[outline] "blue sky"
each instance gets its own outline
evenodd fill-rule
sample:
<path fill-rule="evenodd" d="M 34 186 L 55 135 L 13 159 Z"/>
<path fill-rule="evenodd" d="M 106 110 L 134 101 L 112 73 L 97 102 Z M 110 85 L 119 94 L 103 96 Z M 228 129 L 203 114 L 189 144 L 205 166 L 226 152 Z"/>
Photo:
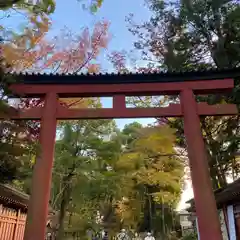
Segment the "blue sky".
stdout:
<path fill-rule="evenodd" d="M 122 51 L 120 50 L 130 51 L 133 47 L 134 38 L 128 30 L 125 18 L 131 13 L 135 15 L 134 19 L 139 22 L 142 22 L 150 18 L 150 12 L 144 4 L 144 0 L 104 0 L 102 7 L 96 14 L 90 14 L 87 10 L 83 10 L 81 3 L 88 2 L 91 0 L 56 0 L 56 9 L 54 13 L 51 17 L 53 24 L 49 35 L 56 36 L 64 26 L 74 32 L 81 32 L 84 27 L 92 28 L 97 21 L 105 19 L 110 21 L 110 31 L 112 38 L 108 46 L 108 49 L 99 56 L 99 62 L 104 70 L 112 71 L 112 67 L 107 60 L 107 54 L 113 51 Z M 15 12 L 11 12 L 11 17 L 1 20 L 1 24 L 8 27 L 8 28 L 17 29 L 21 28 L 26 20 L 24 16 Z M 120 128 L 135 120 L 131 119 L 116 119 L 117 123 Z M 153 122 L 153 119 L 135 119 L 143 124 L 147 124 Z M 111 100 L 107 99 L 102 100 L 104 107 L 111 107 Z"/>

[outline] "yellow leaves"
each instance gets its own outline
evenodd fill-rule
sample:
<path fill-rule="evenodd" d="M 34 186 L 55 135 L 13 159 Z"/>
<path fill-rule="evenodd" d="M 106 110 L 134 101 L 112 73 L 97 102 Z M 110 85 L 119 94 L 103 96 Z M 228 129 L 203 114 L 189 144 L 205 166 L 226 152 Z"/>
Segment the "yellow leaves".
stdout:
<path fill-rule="evenodd" d="M 7 44 L 8 45 L 3 45 L 2 48 L 2 52 L 5 58 L 8 63 L 14 63 L 14 61 L 18 58 L 17 51 L 14 51 L 11 45 Z"/>
<path fill-rule="evenodd" d="M 100 69 L 100 65 L 98 64 L 90 64 L 88 67 L 88 73 L 98 73 Z"/>
<path fill-rule="evenodd" d="M 141 180 L 142 174 L 146 174 L 146 176 L 154 174 L 151 172 L 149 173 L 150 170 L 147 169 L 147 165 L 152 166 L 151 171 L 163 171 L 165 170 L 170 171 L 171 169 L 167 169 L 168 161 L 172 164 L 169 159 L 167 155 L 175 153 L 174 148 L 174 139 L 175 141 L 174 131 L 167 126 L 162 126 L 160 127 L 146 128 L 142 130 L 142 136 L 135 141 L 132 151 L 127 153 L 123 154 L 117 163 L 117 168 L 121 170 L 127 170 L 131 171 L 136 170 L 139 172 L 138 176 Z M 181 166 L 175 164 L 176 168 Z"/>
<path fill-rule="evenodd" d="M 90 9 L 92 13 L 96 13 L 101 6 L 102 6 L 103 0 L 92 0 L 90 7 Z"/>
<path fill-rule="evenodd" d="M 36 155 L 31 155 L 30 163 L 31 167 L 32 165 L 33 167 L 36 162 Z"/>
<path fill-rule="evenodd" d="M 133 152 L 131 153 L 127 153 L 122 155 L 120 159 L 118 161 L 116 165 L 116 167 L 120 170 L 129 170 L 127 171 L 135 170 L 136 168 L 136 166 L 139 162 L 141 160 L 140 155 L 138 152 Z"/>
<path fill-rule="evenodd" d="M 174 142 L 175 140 L 174 131 L 167 126 L 162 126 L 158 127 L 142 128 L 140 137 L 134 142 L 132 147 L 129 152 L 127 152 L 121 156 L 117 163 L 116 170 L 122 170 L 124 176 L 121 185 L 128 185 L 129 182 L 139 186 L 154 186 L 155 192 L 152 194 L 155 201 L 160 202 L 160 201 L 165 201 L 169 203 L 172 199 L 177 200 L 181 192 L 182 182 L 182 178 L 184 174 L 184 167 L 180 160 L 172 156 L 175 153 L 174 148 Z M 124 208 L 126 204 L 123 206 L 121 205 L 123 213 L 125 211 Z M 130 199 L 131 193 L 129 189 L 128 198 Z M 127 213 L 132 212 L 130 209 Z M 131 201 L 129 201 L 129 205 L 131 205 Z M 162 200 L 163 196 L 165 200 Z"/>
<path fill-rule="evenodd" d="M 162 191 L 154 193 L 152 195 L 154 199 L 154 201 L 160 203 L 160 204 L 165 203 L 169 204 L 170 203 L 174 201 L 172 193 L 171 193 L 167 191 Z"/>
<path fill-rule="evenodd" d="M 97 7 L 100 8 L 102 6 L 103 0 L 97 0 Z"/>
<path fill-rule="evenodd" d="M 33 47 L 41 40 L 44 35 L 48 32 L 51 25 L 50 19 L 43 15 L 44 16 L 37 16 L 39 17 L 33 16 L 31 16 L 30 21 L 32 24 L 34 28 L 34 31 L 30 31 L 33 29 L 30 29 L 29 33 L 30 41 Z"/>
<path fill-rule="evenodd" d="M 88 101 L 83 98 L 61 98 L 60 101 L 61 102 L 69 108 L 87 108 L 89 105 Z"/>
<path fill-rule="evenodd" d="M 116 212 L 117 214 L 121 220 L 124 220 L 124 224 L 128 225 L 129 226 L 133 226 L 139 222 L 135 220 L 137 219 L 135 218 L 139 218 L 139 211 L 140 213 L 144 205 L 144 201 L 141 200 L 136 194 L 134 191 L 130 193 L 129 197 L 124 197 L 120 200 L 115 203 L 116 207 L 117 205 Z"/>
<path fill-rule="evenodd" d="M 158 105 L 163 107 L 169 104 L 169 96 L 164 96 L 160 99 L 159 100 L 159 104 Z"/>
<path fill-rule="evenodd" d="M 173 130 L 169 127 L 167 125 L 165 126 L 150 128 L 146 129 L 145 131 L 146 131 L 143 137 L 136 141 L 135 146 L 138 149 L 142 149 L 142 151 L 149 152 L 161 153 L 168 154 L 173 153 L 173 147 L 175 139 L 174 130 Z"/>
<path fill-rule="evenodd" d="M 41 41 L 42 41 L 45 35 L 48 31 L 51 24 L 47 17 L 43 16 L 35 17 L 37 16 L 29 16 L 29 23 L 22 34 L 14 36 L 12 42 L 2 45 L 3 53 L 4 57 L 7 63 L 11 65 L 14 70 L 19 71 L 28 70 L 33 67 L 33 66 L 39 58 L 40 53 L 42 49 Z M 38 51 L 35 49 L 38 48 Z"/>

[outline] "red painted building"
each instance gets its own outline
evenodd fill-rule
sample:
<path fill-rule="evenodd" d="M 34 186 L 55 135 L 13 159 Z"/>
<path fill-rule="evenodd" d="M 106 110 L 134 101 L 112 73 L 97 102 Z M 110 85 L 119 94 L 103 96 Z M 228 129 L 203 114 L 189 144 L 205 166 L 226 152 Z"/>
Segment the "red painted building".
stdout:
<path fill-rule="evenodd" d="M 0 184 L 0 239 L 17 240 L 23 240 L 24 234 L 25 225 L 26 221 L 27 207 L 29 199 L 29 195 L 26 194 L 8 185 Z"/>

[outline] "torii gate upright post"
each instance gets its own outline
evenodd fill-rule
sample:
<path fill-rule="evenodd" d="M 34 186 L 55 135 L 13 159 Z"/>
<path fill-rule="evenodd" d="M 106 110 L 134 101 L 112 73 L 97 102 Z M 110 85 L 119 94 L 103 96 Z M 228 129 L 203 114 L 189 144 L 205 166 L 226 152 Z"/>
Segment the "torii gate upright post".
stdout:
<path fill-rule="evenodd" d="M 200 234 L 200 238 L 206 240 L 218 240 L 222 239 L 222 236 L 216 204 L 209 172 L 208 160 L 201 129 L 199 116 L 197 110 L 197 104 L 195 100 L 195 97 L 191 89 L 186 89 L 181 92 L 180 97 L 184 118 L 184 131 L 186 139 L 189 162 L 191 173 L 192 184 L 194 193 L 194 198 L 196 211 L 198 219 L 198 226 Z"/>
<path fill-rule="evenodd" d="M 47 94 L 46 93 L 44 106 L 42 110 L 41 126 L 40 139 L 40 155 L 37 159 L 34 167 L 33 174 L 31 192 L 31 200 L 29 203 L 26 226 L 25 231 L 24 240 L 44 240 L 45 238 L 46 225 L 48 213 L 48 208 L 50 195 L 52 172 L 53 163 L 54 155 L 55 144 L 56 126 L 56 115 L 58 100 L 56 93 L 52 92 Z"/>

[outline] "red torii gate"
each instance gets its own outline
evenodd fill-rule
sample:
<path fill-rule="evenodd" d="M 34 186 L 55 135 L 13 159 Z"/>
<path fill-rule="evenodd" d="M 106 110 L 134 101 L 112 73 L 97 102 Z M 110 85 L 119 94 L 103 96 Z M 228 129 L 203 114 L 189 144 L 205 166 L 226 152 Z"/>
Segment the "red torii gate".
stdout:
<path fill-rule="evenodd" d="M 41 97 L 45 99 L 44 107 L 35 108 L 20 112 L 12 113 L 10 119 L 37 119 L 41 120 L 41 156 L 36 162 L 33 175 L 32 190 L 26 227 L 24 240 L 44 240 L 48 209 L 53 161 L 56 129 L 56 123 L 58 119 L 73 119 L 126 118 L 155 117 L 184 117 L 184 129 L 188 147 L 188 153 L 191 171 L 195 202 L 201 240 L 222 240 L 222 237 L 218 214 L 212 188 L 208 167 L 208 162 L 200 126 L 199 116 L 216 115 L 234 115 L 239 114 L 236 106 L 231 104 L 215 105 L 209 105 L 205 103 L 196 103 L 194 94 L 206 94 L 223 93 L 232 89 L 234 85 L 233 77 L 240 76 L 240 70 L 228 70 L 218 71 L 214 70 L 205 72 L 165 73 L 131 74 L 81 75 L 13 75 L 19 82 L 11 85 L 10 88 L 15 95 L 30 98 L 37 97 Z M 148 96 L 150 95 L 180 95 L 180 104 L 171 104 L 167 107 L 163 108 L 127 108 L 125 102 L 125 96 Z M 77 97 L 104 97 L 109 96 L 113 97 L 113 107 L 108 109 L 71 109 L 61 106 L 58 101 L 58 98 Z"/>

